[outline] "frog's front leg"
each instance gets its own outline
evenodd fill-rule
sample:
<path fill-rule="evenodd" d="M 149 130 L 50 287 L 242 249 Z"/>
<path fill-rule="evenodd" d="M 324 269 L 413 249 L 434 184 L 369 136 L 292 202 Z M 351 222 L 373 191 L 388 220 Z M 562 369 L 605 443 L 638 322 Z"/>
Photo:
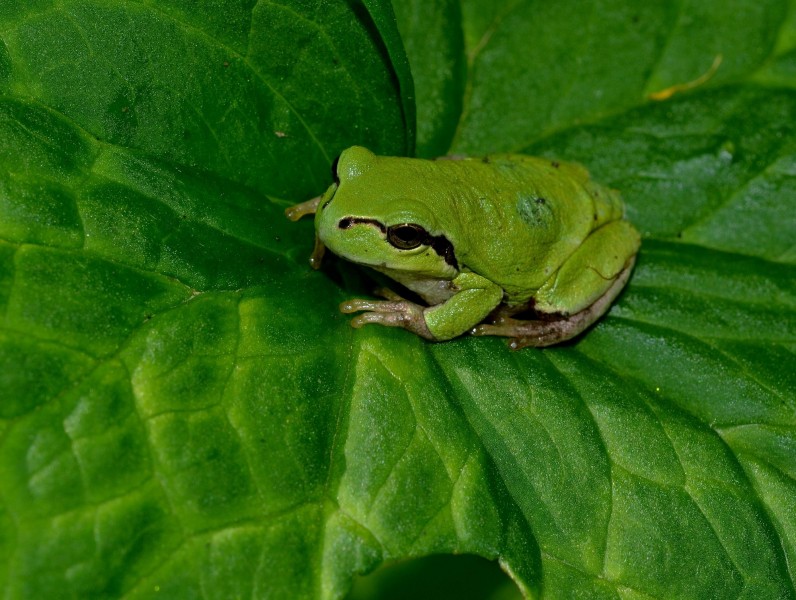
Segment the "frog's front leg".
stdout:
<path fill-rule="evenodd" d="M 395 297 L 387 301 L 355 299 L 342 303 L 340 309 L 342 313 L 366 312 L 352 319 L 351 325 L 358 328 L 366 324 L 373 323 L 395 327 L 402 327 L 420 336 L 433 341 L 441 341 L 451 339 L 464 333 L 485 318 L 502 300 L 503 290 L 496 284 L 474 273 L 466 272 L 458 275 L 452 282 L 452 289 L 456 291 L 449 299 L 440 304 L 428 307 Z"/>

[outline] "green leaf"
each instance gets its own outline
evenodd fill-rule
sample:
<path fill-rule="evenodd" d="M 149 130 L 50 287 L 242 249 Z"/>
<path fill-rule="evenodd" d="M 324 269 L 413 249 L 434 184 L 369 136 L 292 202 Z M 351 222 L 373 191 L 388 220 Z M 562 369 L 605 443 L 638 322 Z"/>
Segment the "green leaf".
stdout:
<path fill-rule="evenodd" d="M 343 598 L 357 575 L 410 557 L 466 553 L 497 561 L 529 598 L 794 598 L 796 594 L 796 141 L 796 6 L 792 1 L 672 3 L 596 2 L 339 2 L 8 0 L 0 4 L 0 586 L 8 598 L 92 597 Z M 577 340 L 556 348 L 510 352 L 500 339 L 468 338 L 432 345 L 407 332 L 374 327 L 354 331 L 336 308 L 341 300 L 369 292 L 370 283 L 352 266 L 330 258 L 319 273 L 308 268 L 313 224 L 287 222 L 282 209 L 326 189 L 331 161 L 345 147 L 358 143 L 384 154 L 412 154 L 422 155 L 518 151 L 582 162 L 598 179 L 620 190 L 644 240 L 632 281 L 606 318 Z M 441 562 L 432 562 L 439 581 L 453 581 Z"/>
<path fill-rule="evenodd" d="M 450 146 L 462 108 L 466 71 L 463 35 L 457 24 L 461 21 L 461 10 L 457 0 L 442 0 L 435 2 L 425 2 L 421 0 L 406 0 L 393 3 L 396 13 L 417 89 L 422 91 L 417 97 L 418 129 L 417 156 L 433 158 L 446 154 Z"/>

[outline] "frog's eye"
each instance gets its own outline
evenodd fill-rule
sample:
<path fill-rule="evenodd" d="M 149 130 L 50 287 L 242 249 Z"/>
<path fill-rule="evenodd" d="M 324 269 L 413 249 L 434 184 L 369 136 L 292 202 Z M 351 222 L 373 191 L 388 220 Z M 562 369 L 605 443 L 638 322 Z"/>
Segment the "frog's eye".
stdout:
<path fill-rule="evenodd" d="M 401 249 L 413 249 L 425 243 L 428 238 L 428 234 L 425 229 L 416 224 L 408 223 L 404 224 L 394 225 L 387 228 L 387 240 L 395 247 Z"/>

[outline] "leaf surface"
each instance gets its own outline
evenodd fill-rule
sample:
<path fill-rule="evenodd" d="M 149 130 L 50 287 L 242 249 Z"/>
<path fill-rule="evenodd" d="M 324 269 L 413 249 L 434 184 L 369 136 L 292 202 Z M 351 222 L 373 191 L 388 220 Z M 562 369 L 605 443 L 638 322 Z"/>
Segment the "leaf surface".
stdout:
<path fill-rule="evenodd" d="M 796 74 L 796 7 L 790 2 L 683 3 L 471 1 L 387 2 L 159 2 L 11 0 L 0 5 L 0 586 L 8 598 L 77 597 L 344 598 L 354 577 L 387 561 L 434 554 L 467 553 L 497 560 L 527 595 L 554 598 L 793 598 L 796 557 Z M 418 155 L 519 151 L 583 163 L 601 181 L 623 191 L 629 217 L 645 238 L 631 283 L 607 316 L 576 342 L 545 350 L 508 351 L 502 339 L 470 338 L 431 345 L 404 331 L 375 327 L 354 331 L 336 305 L 371 288 L 359 270 L 333 258 L 320 273 L 308 269 L 313 224 L 287 222 L 282 209 L 325 190 L 331 161 L 345 146 L 360 144 L 387 155 L 413 152 L 416 106 Z"/>

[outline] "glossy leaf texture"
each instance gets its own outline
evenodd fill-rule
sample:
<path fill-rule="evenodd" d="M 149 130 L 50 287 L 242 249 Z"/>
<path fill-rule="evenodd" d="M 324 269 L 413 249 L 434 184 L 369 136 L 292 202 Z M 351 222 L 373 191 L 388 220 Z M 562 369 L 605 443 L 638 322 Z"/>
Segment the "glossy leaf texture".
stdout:
<path fill-rule="evenodd" d="M 791 2 L 467 1 L 352 1 L 5 0 L 0 5 L 0 583 L 5 598 L 89 597 L 168 598 L 343 598 L 355 577 L 389 561 L 433 554 L 474 554 L 498 561 L 529 598 L 794 598 L 796 552 L 796 6 Z M 370 288 L 359 270 L 331 258 L 319 273 L 308 269 L 312 224 L 287 222 L 282 209 L 324 191 L 335 154 L 353 143 L 396 156 L 416 152 L 421 156 L 512 151 L 580 161 L 600 180 L 623 191 L 629 216 L 645 236 L 633 280 L 607 317 L 578 340 L 558 348 L 510 352 L 500 339 L 468 338 L 431 345 L 404 331 L 373 327 L 353 331 L 336 305 Z"/>

